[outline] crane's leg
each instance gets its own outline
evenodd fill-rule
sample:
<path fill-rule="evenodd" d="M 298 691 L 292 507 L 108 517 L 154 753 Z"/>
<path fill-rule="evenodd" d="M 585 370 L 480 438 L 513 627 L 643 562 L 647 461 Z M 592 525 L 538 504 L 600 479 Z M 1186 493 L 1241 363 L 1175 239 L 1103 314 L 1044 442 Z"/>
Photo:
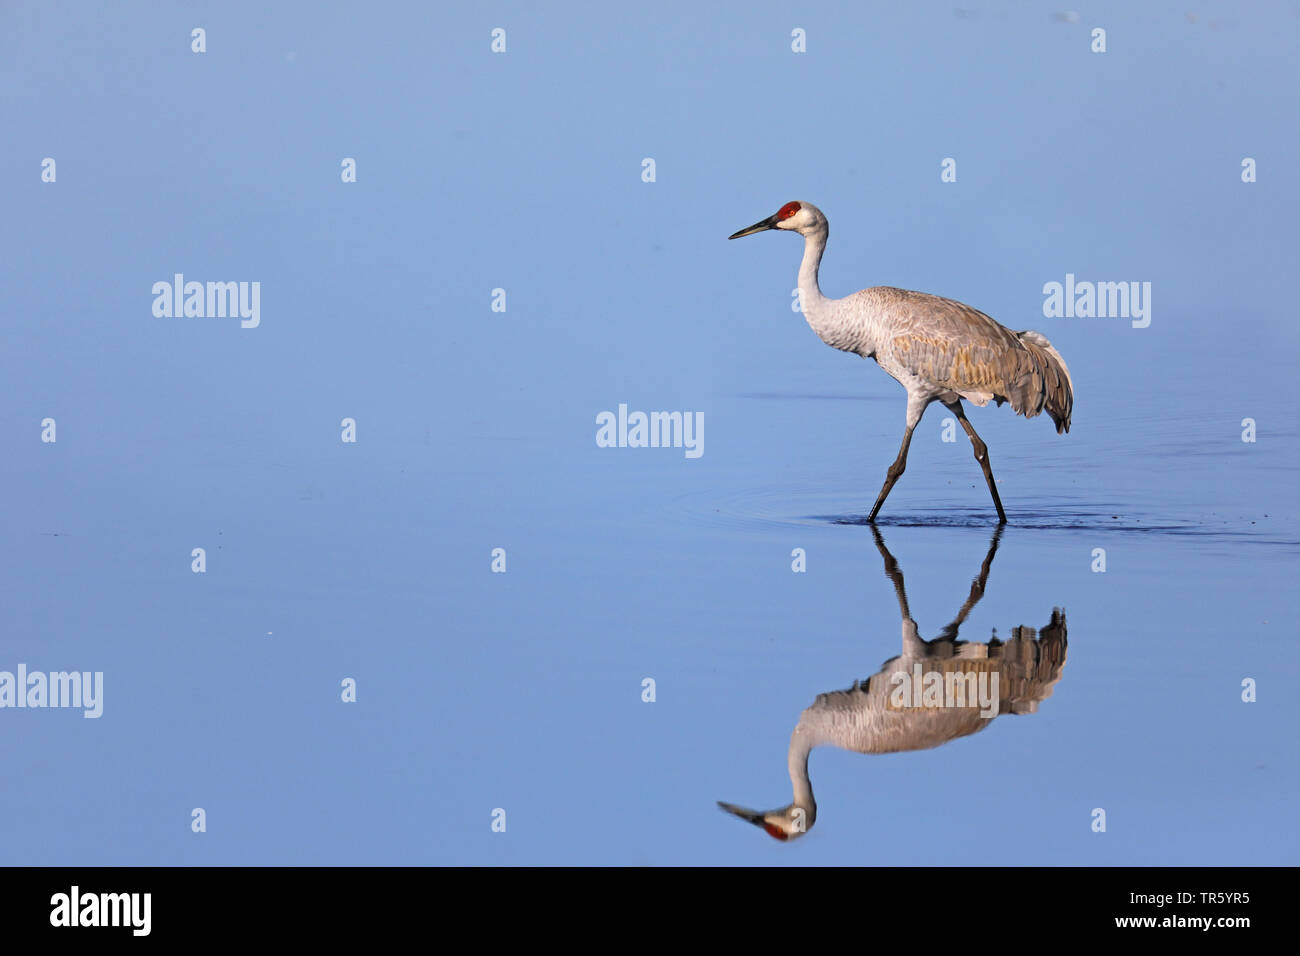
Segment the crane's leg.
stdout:
<path fill-rule="evenodd" d="M 1004 524 L 1008 522 L 999 496 L 991 469 L 987 447 L 978 435 L 965 415 L 961 402 L 959 400 L 952 403 L 944 403 L 956 416 L 971 440 L 975 456 L 981 467 L 993 499 L 999 518 L 999 523 Z"/>
<path fill-rule="evenodd" d="M 905 469 L 907 456 L 913 432 L 928 405 L 934 399 L 914 399 L 909 395 L 907 410 L 907 426 L 897 458 L 889 468 L 882 488 L 868 519 L 873 524 L 877 515 L 892 488 Z"/>
<path fill-rule="evenodd" d="M 983 597 L 991 568 L 1005 525 L 1000 522 L 994 529 L 987 553 L 977 577 L 973 579 L 968 597 L 953 621 L 946 626 L 940 634 L 940 638 L 956 639 L 959 628 L 975 605 Z"/>
<path fill-rule="evenodd" d="M 876 545 L 884 560 L 885 572 L 893 584 L 899 604 L 901 613 L 904 620 L 911 618 L 902 572 L 895 558 L 885 544 L 879 530 L 873 524 L 872 531 Z"/>
<path fill-rule="evenodd" d="M 903 656 L 919 657 L 924 655 L 924 650 L 927 642 L 919 636 L 917 625 L 910 613 L 903 576 L 896 560 L 885 544 L 877 526 L 873 523 L 872 530 L 876 545 L 884 560 L 886 573 L 894 586 L 900 609 L 902 620 L 902 650 Z"/>

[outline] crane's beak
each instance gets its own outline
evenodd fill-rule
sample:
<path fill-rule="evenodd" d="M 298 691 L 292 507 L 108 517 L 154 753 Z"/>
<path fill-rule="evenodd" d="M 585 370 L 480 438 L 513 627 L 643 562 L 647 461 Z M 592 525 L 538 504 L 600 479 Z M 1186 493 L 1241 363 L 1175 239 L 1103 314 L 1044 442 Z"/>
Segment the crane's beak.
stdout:
<path fill-rule="evenodd" d="M 765 815 L 761 813 L 748 809 L 724 802 L 718 800 L 718 806 L 723 810 L 760 827 L 765 826 Z"/>
<path fill-rule="evenodd" d="M 774 229 L 778 221 L 775 214 L 747 228 L 740 230 L 728 237 L 730 239 L 742 238 L 759 232 Z"/>

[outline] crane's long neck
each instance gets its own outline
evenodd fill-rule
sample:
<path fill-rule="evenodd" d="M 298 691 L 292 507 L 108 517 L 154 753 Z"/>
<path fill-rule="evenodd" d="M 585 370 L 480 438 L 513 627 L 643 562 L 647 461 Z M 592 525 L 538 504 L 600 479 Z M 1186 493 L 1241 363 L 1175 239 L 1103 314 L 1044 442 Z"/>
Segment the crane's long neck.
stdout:
<path fill-rule="evenodd" d="M 824 228 L 805 234 L 805 249 L 798 276 L 798 286 L 803 314 L 808 324 L 823 342 L 835 348 L 866 355 L 870 350 L 861 329 L 847 327 L 834 306 L 835 301 L 824 296 L 819 287 L 818 275 L 820 263 L 827 243 L 828 229 Z"/>
<path fill-rule="evenodd" d="M 808 770 L 809 757 L 812 749 L 820 742 L 815 733 L 800 724 L 792 734 L 788 755 L 788 768 L 793 790 L 793 805 L 808 810 L 815 819 L 816 806 Z M 807 822 L 811 825 L 812 819 Z"/>
<path fill-rule="evenodd" d="M 798 276 L 798 286 L 803 312 L 814 329 L 813 316 L 823 310 L 827 301 L 820 289 L 818 279 L 819 266 L 826 246 L 828 235 L 828 229 L 820 229 L 805 235 L 805 249 Z"/>

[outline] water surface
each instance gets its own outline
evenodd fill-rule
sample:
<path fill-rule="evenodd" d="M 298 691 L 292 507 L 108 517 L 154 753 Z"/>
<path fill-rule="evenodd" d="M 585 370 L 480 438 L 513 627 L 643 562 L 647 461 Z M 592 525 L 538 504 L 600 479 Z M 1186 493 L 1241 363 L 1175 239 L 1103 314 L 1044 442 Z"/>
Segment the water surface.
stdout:
<path fill-rule="evenodd" d="M 790 12 L 762 4 L 719 15 L 673 4 L 599 19 L 553 7 L 503 12 L 510 52 L 494 57 L 482 17 L 410 4 L 385 15 L 231 8 L 203 12 L 210 52 L 189 52 L 190 24 L 157 5 L 68 17 L 35 5 L 4 13 L 4 193 L 0 367 L 5 607 L 0 667 L 104 672 L 104 712 L 0 710 L 0 858 L 15 864 L 1260 864 L 1297 860 L 1296 573 L 1300 551 L 1293 274 L 1296 182 L 1279 171 L 1296 152 L 1293 9 L 1280 3 L 1191 20 L 1172 3 L 1104 13 L 1111 51 L 1088 53 L 1088 26 L 995 2 L 964 18 L 941 6 L 801 11 L 809 53 L 789 52 Z M 900 603 L 867 515 L 903 432 L 904 392 L 871 363 L 825 348 L 789 306 L 800 250 L 791 236 L 724 237 L 798 197 L 818 203 L 833 225 L 820 281 L 829 296 L 883 283 L 959 297 L 1017 329 L 1041 329 L 1070 362 L 1077 402 L 1069 436 L 1000 408 L 972 409 L 1010 519 L 958 639 L 995 647 L 1065 611 L 1069 656 L 1038 708 L 925 749 L 873 754 L 825 746 L 812 751 L 817 828 L 785 845 L 717 809 L 719 799 L 767 810 L 791 799 L 786 750 L 801 713 L 821 696 L 869 679 L 902 650 Z M 945 409 L 931 406 L 876 530 L 901 571 L 919 636 L 937 636 L 967 602 L 988 555 L 994 509 L 966 437 L 943 441 Z M 150 286 L 174 275 L 262 282 L 262 323 L 153 317 Z M 1152 321 L 1044 318 L 1042 285 L 1066 276 L 1153 282 Z M 596 415 L 619 407 L 704 413 L 704 451 L 596 447 Z M 338 181 L 343 157 L 358 159 L 358 182 Z M 957 158 L 958 182 L 940 183 L 940 160 Z M 57 183 L 39 181 L 44 156 L 58 159 Z M 1258 160 L 1258 182 L 1240 182 L 1244 156 Z M 57 443 L 39 441 L 44 418 L 57 420 Z"/>

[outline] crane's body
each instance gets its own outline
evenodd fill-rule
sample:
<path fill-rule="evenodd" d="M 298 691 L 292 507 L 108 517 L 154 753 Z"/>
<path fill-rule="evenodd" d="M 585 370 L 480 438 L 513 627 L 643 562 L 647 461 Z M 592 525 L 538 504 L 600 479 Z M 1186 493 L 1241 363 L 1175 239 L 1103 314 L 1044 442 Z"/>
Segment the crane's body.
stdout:
<path fill-rule="evenodd" d="M 1006 518 L 991 471 L 986 447 L 967 419 L 960 402 L 964 399 L 976 405 L 1009 402 L 1016 413 L 1030 418 L 1046 411 L 1060 433 L 1069 431 L 1073 401 L 1072 383 L 1065 361 L 1044 336 L 1034 331 L 1012 332 L 987 315 L 961 302 L 927 294 L 888 287 L 873 287 L 836 300 L 822 295 L 817 276 L 828 235 L 827 218 L 810 203 L 790 202 L 771 217 L 730 236 L 734 239 L 770 229 L 796 231 L 806 239 L 798 279 L 801 307 L 807 323 L 823 342 L 837 349 L 873 359 L 907 391 L 907 426 L 901 447 L 869 518 L 873 522 L 897 478 L 903 473 L 912 433 L 928 405 L 937 399 L 953 411 L 970 438 L 1002 523 Z"/>
<path fill-rule="evenodd" d="M 1048 624 L 1039 631 L 1023 626 L 1013 628 L 1011 639 L 1003 642 L 994 635 L 988 643 L 958 641 L 958 629 L 984 594 L 1002 527 L 996 529 L 979 573 L 955 619 L 933 640 L 922 639 L 908 604 L 902 572 L 877 529 L 872 530 L 900 606 L 902 653 L 885 662 L 877 673 L 846 690 L 820 694 L 801 715 L 790 739 L 786 760 L 794 797 L 787 807 L 761 812 L 721 801 L 720 808 L 760 827 L 778 840 L 790 840 L 804 835 L 817 821 L 817 808 L 808 768 L 811 750 L 826 745 L 869 755 L 928 749 L 986 729 L 998 715 L 1034 713 L 1061 679 L 1067 656 L 1067 624 L 1064 610 L 1055 607 Z M 965 687 L 967 694 L 954 702 L 937 689 L 931 701 L 901 692 L 903 678 L 915 675 L 920 670 L 943 687 Z M 991 695 L 981 700 L 970 684 L 980 685 L 981 675 Z"/>

